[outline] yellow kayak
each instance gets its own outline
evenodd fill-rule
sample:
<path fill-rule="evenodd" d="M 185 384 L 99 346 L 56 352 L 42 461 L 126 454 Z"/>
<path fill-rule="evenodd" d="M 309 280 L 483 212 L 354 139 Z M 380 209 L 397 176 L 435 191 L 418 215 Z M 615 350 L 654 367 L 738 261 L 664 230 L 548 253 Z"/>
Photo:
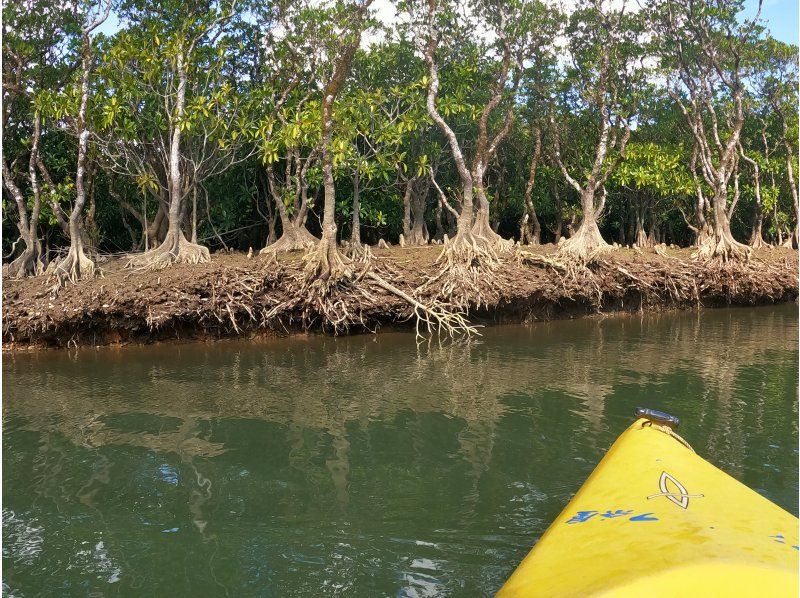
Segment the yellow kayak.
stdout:
<path fill-rule="evenodd" d="M 748 596 L 798 596 L 798 519 L 696 455 L 689 445 L 675 433 L 677 419 L 661 412 L 639 409 L 637 421 L 620 436 L 572 500 L 552 524 L 499 591 L 498 597 L 527 596 L 637 596 Z"/>

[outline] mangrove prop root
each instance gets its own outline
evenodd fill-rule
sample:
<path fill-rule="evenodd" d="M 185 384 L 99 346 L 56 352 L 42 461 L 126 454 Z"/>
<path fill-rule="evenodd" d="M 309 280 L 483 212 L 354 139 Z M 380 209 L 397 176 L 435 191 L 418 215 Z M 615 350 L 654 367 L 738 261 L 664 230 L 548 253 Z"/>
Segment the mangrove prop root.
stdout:
<path fill-rule="evenodd" d="M 732 260 L 739 261 L 749 261 L 753 253 L 753 249 L 747 245 L 737 242 L 730 233 L 725 232 L 719 236 L 711 236 L 701 243 L 691 257 L 694 259 L 708 261 L 716 260 L 726 263 Z"/>
<path fill-rule="evenodd" d="M 493 230 L 489 223 L 488 218 L 479 216 L 476 220 L 471 232 L 473 237 L 481 240 L 482 244 L 491 249 L 496 256 L 513 251 L 514 246 L 514 241 L 505 239 Z"/>
<path fill-rule="evenodd" d="M 597 275 L 592 268 L 601 269 L 605 263 L 597 254 L 588 257 L 589 261 L 584 258 L 577 257 L 571 254 L 565 254 L 558 252 L 552 257 L 533 253 L 519 249 L 517 255 L 517 261 L 522 265 L 545 267 L 554 270 L 559 280 L 558 292 L 564 295 L 569 296 L 573 294 L 572 288 L 579 287 L 586 289 L 591 289 L 591 296 L 593 304 L 599 309 L 602 305 L 602 299 L 603 291 Z"/>
<path fill-rule="evenodd" d="M 436 333 L 439 337 L 446 335 L 451 338 L 462 334 L 468 337 L 478 334 L 477 328 L 469 323 L 464 314 L 438 301 L 423 303 L 384 279 L 373 272 L 368 272 L 367 276 L 374 284 L 404 300 L 412 306 L 414 315 L 416 319 L 416 333 L 418 338 L 423 338 L 419 328 L 424 325 L 428 334 Z"/>
<path fill-rule="evenodd" d="M 772 249 L 773 247 L 772 245 L 764 240 L 761 234 L 753 236 L 749 242 L 749 246 L 754 249 Z"/>
<path fill-rule="evenodd" d="M 429 278 L 419 289 L 424 290 L 435 285 L 441 285 L 441 295 L 462 311 L 466 311 L 471 303 L 478 308 L 482 305 L 488 305 L 489 297 L 482 289 L 491 289 L 498 276 L 501 260 L 494 246 L 486 239 L 471 232 L 459 233 L 452 239 L 446 239 L 436 262 L 442 268 L 438 274 Z"/>
<path fill-rule="evenodd" d="M 208 249 L 201 245 L 189 242 L 180 230 L 178 233 L 169 233 L 161 245 L 150 251 L 130 257 L 127 266 L 129 268 L 139 268 L 153 270 L 160 270 L 175 264 L 194 264 L 210 262 L 210 254 Z"/>
<path fill-rule="evenodd" d="M 666 249 L 664 245 L 660 244 L 659 245 L 655 245 L 653 249 L 656 254 L 661 256 L 664 257 L 669 257 L 666 251 Z"/>
<path fill-rule="evenodd" d="M 367 288 L 371 284 L 400 298 L 412 307 L 412 316 L 416 318 L 416 330 L 419 337 L 423 328 L 430 334 L 452 337 L 459 335 L 473 336 L 478 330 L 469 324 L 464 314 L 446 302 L 435 299 L 424 301 L 417 299 L 371 269 L 372 254 L 368 247 L 361 245 L 356 260 L 341 255 L 334 244 L 321 242 L 319 246 L 307 254 L 302 278 L 303 294 L 307 301 L 306 314 L 310 308 L 322 315 L 326 326 L 338 331 L 354 324 L 364 325 L 363 311 L 365 307 L 378 305 L 381 301 Z M 358 298 L 352 306 L 352 299 L 354 295 Z"/>
<path fill-rule="evenodd" d="M 2 276 L 15 279 L 37 276 L 41 274 L 45 271 L 43 260 L 38 256 L 36 252 L 30 249 L 26 249 L 23 253 L 11 262 L 2 266 Z"/>
<path fill-rule="evenodd" d="M 284 232 L 278 240 L 260 250 L 260 255 L 273 256 L 279 253 L 285 253 L 299 251 L 306 251 L 315 246 L 320 241 L 304 228 L 299 228 L 290 232 Z"/>
<path fill-rule="evenodd" d="M 390 322 L 415 322 L 418 332 L 427 336 L 474 335 L 476 327 L 467 320 L 475 313 L 481 318 L 499 316 L 517 322 L 552 318 L 561 311 L 572 314 L 612 310 L 639 311 L 717 305 L 744 305 L 794 300 L 797 296 L 797 254 L 782 248 L 758 252 L 751 261 L 707 262 L 690 259 L 690 250 L 671 251 L 668 260 L 650 253 L 616 252 L 587 263 L 566 259 L 546 247 L 518 249 L 516 257 L 500 256 L 491 280 L 475 275 L 475 286 L 462 280 L 454 287 L 454 276 L 459 269 L 467 275 L 484 272 L 488 263 L 454 264 L 451 268 L 435 261 L 442 248 L 415 253 L 412 259 L 394 254 L 377 257 L 367 265 L 352 261 L 343 267 L 353 275 L 339 278 L 328 269 L 327 285 L 308 278 L 302 260 L 247 260 L 242 256 L 220 254 L 205 268 L 175 267 L 163 271 L 125 270 L 126 259 L 111 259 L 103 267 L 105 278 L 69 285 L 52 294 L 36 279 L 5 280 L 4 289 L 3 341 L 21 345 L 101 344 L 182 337 L 245 335 L 261 331 L 324 330 L 329 332 L 370 331 Z M 488 313 L 475 312 L 480 305 L 488 306 Z"/>
<path fill-rule="evenodd" d="M 368 264 L 374 257 L 369 246 L 361 243 L 349 242 L 345 244 L 344 249 L 345 256 L 357 262 L 364 264 Z"/>
<path fill-rule="evenodd" d="M 75 283 L 81 280 L 89 279 L 93 277 L 98 273 L 94 261 L 88 258 L 80 246 L 76 247 L 70 247 L 66 255 L 51 262 L 48 267 L 46 273 L 48 277 L 56 280 L 56 288 L 64 286 L 69 283 Z"/>
<path fill-rule="evenodd" d="M 524 265 L 539 265 L 547 267 L 562 273 L 566 273 L 569 269 L 569 265 L 562 261 L 543 255 L 532 253 L 521 249 L 516 253 L 516 257 L 519 262 Z"/>
<path fill-rule="evenodd" d="M 305 278 L 309 285 L 326 291 L 322 294 L 327 294 L 327 289 L 331 288 L 341 281 L 352 278 L 354 273 L 353 261 L 340 253 L 334 241 L 324 238 L 314 247 L 310 248 L 303 257 Z"/>
<path fill-rule="evenodd" d="M 588 263 L 613 250 L 612 246 L 605 242 L 596 225 L 594 226 L 584 223 L 578 229 L 575 234 L 560 245 L 559 254 L 565 259 L 570 259 L 579 261 L 584 263 Z"/>

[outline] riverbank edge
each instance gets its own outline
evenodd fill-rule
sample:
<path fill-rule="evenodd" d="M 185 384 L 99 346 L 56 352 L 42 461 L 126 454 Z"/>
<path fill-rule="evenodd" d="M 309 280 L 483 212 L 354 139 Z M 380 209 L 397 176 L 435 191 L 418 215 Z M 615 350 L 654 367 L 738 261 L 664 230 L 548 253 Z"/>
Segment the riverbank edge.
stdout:
<path fill-rule="evenodd" d="M 332 293 L 326 305 L 308 295 L 298 283 L 302 263 L 297 255 L 276 261 L 249 259 L 243 254 L 216 254 L 209 264 L 175 266 L 161 271 L 131 271 L 121 259 L 101 264 L 104 276 L 56 290 L 43 279 L 3 280 L 3 352 L 48 348 L 207 341 L 239 337 L 250 338 L 314 333 L 353 334 L 416 329 L 413 308 L 404 300 L 364 280 Z M 437 247 L 376 250 L 372 269 L 422 302 L 463 306 L 471 325 L 517 324 L 619 313 L 636 313 L 714 307 L 769 305 L 798 300 L 798 253 L 790 249 L 761 250 L 749 263 L 708 263 L 692 260 L 689 250 L 670 250 L 666 255 L 628 250 L 615 251 L 588 268 L 564 272 L 538 258 L 552 258 L 554 248 L 545 246 L 524 251 L 534 259 L 506 258 L 484 282 L 463 285 L 454 292 L 440 275 Z M 333 305 L 344 319 L 336 322 L 327 310 Z"/>

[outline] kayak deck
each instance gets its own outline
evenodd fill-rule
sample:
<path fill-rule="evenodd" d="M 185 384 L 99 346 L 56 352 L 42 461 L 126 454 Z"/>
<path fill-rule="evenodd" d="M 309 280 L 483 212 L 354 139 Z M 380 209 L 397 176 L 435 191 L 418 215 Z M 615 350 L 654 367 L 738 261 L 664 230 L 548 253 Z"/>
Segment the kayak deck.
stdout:
<path fill-rule="evenodd" d="M 499 591 L 498 596 L 574 596 L 597 595 L 632 596 L 798 596 L 798 519 L 696 455 L 677 435 L 645 418 L 640 418 L 620 436 L 588 479 Z"/>

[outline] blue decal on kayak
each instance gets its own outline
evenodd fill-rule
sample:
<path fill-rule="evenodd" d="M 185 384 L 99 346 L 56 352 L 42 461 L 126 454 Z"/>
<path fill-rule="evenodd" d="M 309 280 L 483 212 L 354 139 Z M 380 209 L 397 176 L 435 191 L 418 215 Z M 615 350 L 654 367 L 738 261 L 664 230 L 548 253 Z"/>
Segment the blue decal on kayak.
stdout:
<path fill-rule="evenodd" d="M 580 523 L 584 522 L 588 520 L 595 515 L 598 514 L 598 511 L 580 511 L 565 523 L 567 524 Z"/>
<path fill-rule="evenodd" d="M 783 544 L 785 544 L 785 539 L 783 535 L 784 534 L 777 534 L 775 535 L 771 535 L 768 537 L 773 538 L 774 538 L 774 541 Z"/>
<path fill-rule="evenodd" d="M 653 513 L 646 513 L 635 516 L 630 518 L 630 521 L 638 522 L 639 521 L 658 521 L 658 518 L 653 516 L 652 517 Z"/>
<path fill-rule="evenodd" d="M 568 524 L 583 523 L 598 515 L 601 522 L 607 519 L 614 519 L 630 515 L 635 511 L 631 508 L 626 510 L 620 509 L 613 510 L 609 509 L 602 513 L 596 510 L 579 511 L 565 522 Z M 633 522 L 646 521 L 658 521 L 659 519 L 650 512 L 632 516 L 628 520 Z"/>
<path fill-rule="evenodd" d="M 634 510 L 626 510 L 618 509 L 612 512 L 611 510 L 606 511 L 606 512 L 601 514 L 601 517 L 606 518 L 613 518 L 625 516 L 631 514 Z"/>

